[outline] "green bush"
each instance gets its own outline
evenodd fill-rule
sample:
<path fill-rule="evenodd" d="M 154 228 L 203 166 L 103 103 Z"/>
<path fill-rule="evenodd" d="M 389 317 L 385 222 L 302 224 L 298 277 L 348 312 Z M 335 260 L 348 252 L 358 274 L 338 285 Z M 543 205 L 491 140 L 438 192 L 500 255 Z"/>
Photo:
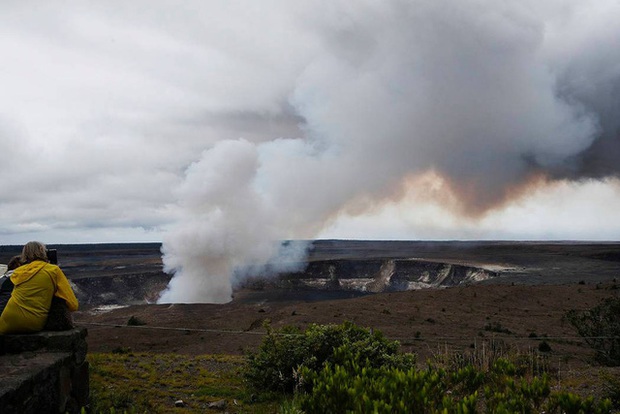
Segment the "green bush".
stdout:
<path fill-rule="evenodd" d="M 604 395 L 611 401 L 612 405 L 615 409 L 620 409 L 620 376 L 615 376 L 606 372 L 602 372 L 598 375 L 603 379 Z"/>
<path fill-rule="evenodd" d="M 441 401 L 446 394 L 448 383 L 447 373 L 443 370 L 425 370 L 419 371 L 412 368 L 407 370 L 391 367 L 376 367 L 360 364 L 359 357 L 344 346 L 336 350 L 337 359 L 344 362 L 335 364 L 327 362 L 320 371 L 314 371 L 306 367 L 301 370 L 302 377 L 312 385 L 311 390 L 301 401 L 301 407 L 307 414 L 328 412 L 339 413 L 370 413 L 375 412 L 384 413 L 397 413 L 428 412 L 429 402 Z"/>
<path fill-rule="evenodd" d="M 131 316 L 127 322 L 127 325 L 130 326 L 141 326 L 146 325 L 146 322 L 135 316 Z"/>
<path fill-rule="evenodd" d="M 510 330 L 502 326 L 501 323 L 497 322 L 491 323 L 490 322 L 485 325 L 484 330 L 487 331 L 495 332 L 500 333 L 511 334 L 514 333 Z"/>
<path fill-rule="evenodd" d="M 383 366 L 407 368 L 415 365 L 416 359 L 413 354 L 398 354 L 399 343 L 385 338 L 382 333 L 359 327 L 350 322 L 346 322 L 340 325 L 311 325 L 303 332 L 293 327 L 286 327 L 276 332 L 268 328 L 267 335 L 256 352 L 252 352 L 247 355 L 244 376 L 249 385 L 253 388 L 260 391 L 292 392 L 299 383 L 299 371 L 302 366 L 318 372 L 326 363 L 334 364 L 343 362 L 334 351 L 344 345 L 361 365 L 375 367 Z"/>
<path fill-rule="evenodd" d="M 611 413 L 612 406 L 611 401 L 607 399 L 597 403 L 593 397 L 582 398 L 574 394 L 563 392 L 551 396 L 546 413 L 569 414 L 606 414 Z"/>
<path fill-rule="evenodd" d="M 545 341 L 543 339 L 543 341 L 539 343 L 538 350 L 541 352 L 551 352 L 551 348 L 549 344 Z"/>
<path fill-rule="evenodd" d="M 566 315 L 567 319 L 576 329 L 579 334 L 596 352 L 595 359 L 604 365 L 613 366 L 620 366 L 620 317 L 620 298 L 607 298 L 598 305 L 591 309 L 584 311 L 570 310 Z"/>
<path fill-rule="evenodd" d="M 585 413 L 602 414 L 611 412 L 612 402 L 608 399 L 600 401 L 565 392 L 551 392 L 548 375 L 526 374 L 517 363 L 502 357 L 489 359 L 489 365 L 484 366 L 452 364 L 442 367 L 429 362 L 424 369 L 416 368 L 414 354 L 398 354 L 398 342 L 388 340 L 379 332 L 361 328 L 347 322 L 340 325 L 311 325 L 305 332 L 289 326 L 275 332 L 268 327 L 268 334 L 256 352 L 247 355 L 244 371 L 244 376 L 250 386 L 259 391 L 286 392 L 297 391 L 293 399 L 286 399 L 281 408 L 280 413 L 410 413 L 414 412 L 451 414 L 480 413 Z"/>
<path fill-rule="evenodd" d="M 336 351 L 337 359 L 345 362 L 336 364 L 328 363 L 318 372 L 302 367 L 301 374 L 304 380 L 311 382 L 311 390 L 297 399 L 300 407 L 306 414 L 330 412 L 343 413 L 450 413 L 460 414 L 480 412 L 493 413 L 584 413 L 601 414 L 611 412 L 611 402 L 607 400 L 597 402 L 590 397 L 584 399 L 574 394 L 563 392 L 551 394 L 547 375 L 528 379 L 518 376 L 516 366 L 507 360 L 497 360 L 486 374 L 472 366 L 449 372 L 441 368 L 430 366 L 423 370 L 411 368 L 407 370 L 391 367 L 370 367 L 359 364 L 359 359 L 344 346 Z"/>

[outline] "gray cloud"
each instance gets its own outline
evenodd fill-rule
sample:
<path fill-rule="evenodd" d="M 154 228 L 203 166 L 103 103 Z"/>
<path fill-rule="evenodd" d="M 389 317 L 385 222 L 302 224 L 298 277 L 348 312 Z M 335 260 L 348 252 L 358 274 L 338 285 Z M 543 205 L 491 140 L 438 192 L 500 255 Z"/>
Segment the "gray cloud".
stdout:
<path fill-rule="evenodd" d="M 608 110 L 611 102 L 605 102 L 600 109 L 588 100 L 598 101 L 596 92 L 571 85 L 571 70 L 582 63 L 582 53 L 598 47 L 588 31 L 576 44 L 566 45 L 559 41 L 563 34 L 571 33 L 591 11 L 590 6 L 568 8 L 544 8 L 518 3 L 392 2 L 379 5 L 338 3 L 311 11 L 306 23 L 314 28 L 319 50 L 299 74 L 291 94 L 290 102 L 304 120 L 304 137 L 299 140 L 280 140 L 256 144 L 256 165 L 240 184 L 226 174 L 211 184 L 218 195 L 189 192 L 180 199 L 202 202 L 199 213 L 187 211 L 186 225 L 177 227 L 174 238 L 166 241 L 165 259 L 178 276 L 163 300 L 227 301 L 227 294 L 208 295 L 209 284 L 194 294 L 188 294 L 196 280 L 216 281 L 226 287 L 236 262 L 270 261 L 276 249 L 274 241 L 293 236 L 312 236 L 344 209 L 361 212 L 371 207 L 403 196 L 402 186 L 407 178 L 431 170 L 442 176 L 458 199 L 460 213 L 477 217 L 520 196 L 539 183 L 541 177 L 578 179 L 588 176 L 587 158 L 603 140 L 616 147 L 617 131 L 609 131 L 602 109 Z M 226 233 L 200 240 L 204 249 L 197 267 L 192 250 L 176 251 L 182 239 L 195 241 L 209 230 L 195 226 L 196 216 L 203 223 L 226 223 Z M 253 222 L 270 223 L 268 229 L 257 229 L 242 220 L 226 201 L 220 200 L 222 193 L 251 208 Z M 207 152 L 199 164 L 205 163 L 201 179 L 214 176 L 212 154 Z M 265 249 L 259 258 L 243 247 L 249 239 Z M 617 39 L 617 29 L 601 34 L 605 39 Z M 619 79 L 615 73 L 603 82 L 608 88 Z M 619 13 L 617 5 L 600 3 L 600 7 Z M 608 64 L 614 61 L 601 52 L 594 54 Z M 236 195 L 237 188 L 250 188 L 252 194 Z M 580 76 L 587 79 L 598 76 L 588 69 Z M 221 252 L 221 237 L 225 238 L 228 248 Z M 615 175 L 614 169 L 596 177 Z"/>
<path fill-rule="evenodd" d="M 619 5 L 612 0 L 527 2 L 390 0 L 383 2 L 316 1 L 272 2 L 87 2 L 68 7 L 26 2 L 6 2 L 1 6 L 0 69 L 0 141 L 5 159 L 0 163 L 1 231 L 6 243 L 42 238 L 44 242 L 165 239 L 166 266 L 177 273 L 175 289 L 195 291 L 194 300 L 202 301 L 213 285 L 219 293 L 209 300 L 226 300 L 231 269 L 242 264 L 263 265 L 280 251 L 275 239 L 310 238 L 357 215 L 366 215 L 425 191 L 419 177 L 434 176 L 442 191 L 429 193 L 446 201 L 454 215 L 454 230 L 415 225 L 411 234 L 475 234 L 470 224 L 509 208 L 551 182 L 599 180 L 614 188 L 618 174 L 620 88 Z M 500 228 L 495 234 L 505 237 L 512 229 Z M 202 289 L 188 289 L 200 277 Z M 173 289 L 167 293 L 169 300 L 178 300 Z"/>

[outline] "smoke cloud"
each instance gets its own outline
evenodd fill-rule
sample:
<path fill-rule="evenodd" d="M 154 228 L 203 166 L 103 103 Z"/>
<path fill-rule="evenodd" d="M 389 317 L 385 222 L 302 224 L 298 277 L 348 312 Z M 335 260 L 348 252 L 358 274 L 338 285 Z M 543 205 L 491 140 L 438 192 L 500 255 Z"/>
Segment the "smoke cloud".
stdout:
<path fill-rule="evenodd" d="M 494 1 L 390 1 L 378 2 L 329 1 L 297 8 L 283 7 L 306 43 L 297 45 L 294 65 L 287 65 L 283 82 L 272 88 L 281 101 L 264 109 L 265 119 L 276 116 L 298 126 L 287 130 L 294 135 L 255 140 L 240 138 L 221 140 L 210 147 L 186 170 L 184 182 L 177 193 L 179 207 L 178 222 L 164 239 L 163 253 L 166 270 L 175 274 L 163 296 L 161 302 L 225 302 L 231 299 L 234 269 L 277 263 L 282 240 L 314 238 L 344 212 L 354 216 L 402 199 L 415 188 L 433 189 L 432 183 L 440 183 L 444 205 L 464 220 L 476 221 L 549 183 L 612 179 L 620 174 L 620 24 L 620 4 L 615 1 L 572 2 Z M 269 49 L 269 38 L 256 50 Z M 292 253 L 297 263 L 303 247 Z M 257 83 L 274 80 L 267 76 Z"/>

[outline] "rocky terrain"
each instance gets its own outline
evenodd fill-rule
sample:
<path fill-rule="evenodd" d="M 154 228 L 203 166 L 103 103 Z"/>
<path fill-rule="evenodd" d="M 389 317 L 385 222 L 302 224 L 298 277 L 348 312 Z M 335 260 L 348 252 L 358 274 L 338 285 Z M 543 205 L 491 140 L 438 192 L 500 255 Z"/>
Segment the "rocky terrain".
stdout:
<path fill-rule="evenodd" d="M 138 351 L 171 352 L 188 354 L 225 353 L 239 354 L 258 345 L 264 334 L 266 321 L 276 328 L 286 325 L 306 326 L 311 323 L 338 323 L 347 320 L 383 331 L 388 337 L 400 340 L 404 349 L 418 352 L 420 360 L 442 354 L 481 349 L 528 353 L 536 350 L 543 339 L 551 346 L 546 359 L 560 371 L 583 372 L 591 378 L 602 368 L 592 365 L 592 352 L 564 317 L 568 309 L 587 309 L 620 292 L 620 243 L 403 242 L 321 241 L 314 244 L 305 271 L 281 275 L 257 277 L 238 284 L 232 302 L 225 304 L 149 304 L 167 283 L 169 276 L 163 273 L 158 244 L 57 246 L 60 265 L 76 287 L 82 307 L 75 315 L 76 323 L 87 328 L 90 351 L 109 351 L 120 348 Z M 4 246 L 0 248 L 0 262 L 6 261 L 20 247 Z"/>
<path fill-rule="evenodd" d="M 426 288 L 455 286 L 490 279 L 498 276 L 498 272 L 487 268 L 468 265 L 455 264 L 417 259 L 361 259 L 342 259 L 314 260 L 308 263 L 303 271 L 281 274 L 276 276 L 268 275 L 260 277 L 254 277 L 243 280 L 238 287 L 255 290 L 273 289 L 334 291 L 372 293 L 413 290 Z"/>
<path fill-rule="evenodd" d="M 450 242 L 322 240 L 313 243 L 306 263 L 298 264 L 301 271 L 276 275 L 268 273 L 236 280 L 234 290 L 246 292 L 245 297 L 282 297 L 317 300 L 353 297 L 379 293 L 482 284 L 550 285 L 605 282 L 620 276 L 620 243 L 530 242 Z M 133 305 L 154 303 L 172 276 L 163 272 L 159 243 L 137 244 L 101 244 L 48 246 L 57 249 L 59 264 L 72 283 L 84 309 L 104 305 Z M 6 263 L 13 254 L 19 253 L 21 246 L 0 246 L 0 263 Z"/>

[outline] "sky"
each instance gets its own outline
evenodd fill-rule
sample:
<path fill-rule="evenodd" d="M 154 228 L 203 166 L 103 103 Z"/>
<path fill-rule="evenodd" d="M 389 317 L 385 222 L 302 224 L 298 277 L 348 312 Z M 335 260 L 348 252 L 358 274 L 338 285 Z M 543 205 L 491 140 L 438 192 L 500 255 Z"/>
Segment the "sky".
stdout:
<path fill-rule="evenodd" d="M 197 273 L 224 275 L 221 286 L 203 288 L 229 294 L 231 268 L 264 264 L 276 256 L 303 257 L 303 248 L 280 245 L 276 240 L 329 238 L 392 239 L 619 240 L 620 232 L 620 1 L 612 0 L 575 1 L 491 0 L 170 1 L 7 1 L 0 5 L 0 244 L 21 244 L 33 239 L 51 243 L 162 241 L 165 266 L 188 291 Z"/>

